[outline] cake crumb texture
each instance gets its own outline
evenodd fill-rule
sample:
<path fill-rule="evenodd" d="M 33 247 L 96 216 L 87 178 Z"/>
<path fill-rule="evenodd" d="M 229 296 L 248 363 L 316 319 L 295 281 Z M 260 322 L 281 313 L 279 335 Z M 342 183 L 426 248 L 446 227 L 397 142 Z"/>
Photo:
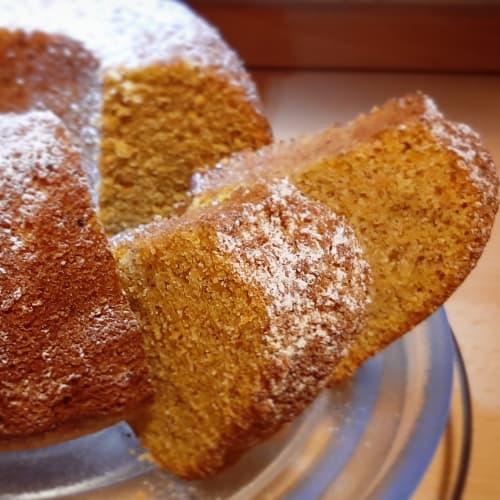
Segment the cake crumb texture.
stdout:
<path fill-rule="evenodd" d="M 155 461 L 181 477 L 194 479 L 212 475 L 236 461 L 244 451 L 272 434 L 299 414 L 317 395 L 326 382 L 332 369 L 355 338 L 362 324 L 368 297 L 370 271 L 351 228 L 322 204 L 308 200 L 285 180 L 276 183 L 255 185 L 252 190 L 237 190 L 226 203 L 187 214 L 177 219 L 155 222 L 116 236 L 113 240 L 113 250 L 127 297 L 143 328 L 146 353 L 152 370 L 155 401 L 149 410 L 132 424 L 143 443 L 150 450 Z"/>
<path fill-rule="evenodd" d="M 187 203 L 190 178 L 194 171 L 213 164 L 234 152 L 245 149 L 255 149 L 270 142 L 270 135 L 267 123 L 245 98 L 245 90 L 228 85 L 227 80 L 212 70 L 195 68 L 183 62 L 169 65 L 158 65 L 124 72 L 105 79 L 100 170 L 102 178 L 99 191 L 99 215 L 110 234 L 153 220 L 154 215 L 169 216 L 182 212 Z"/>
<path fill-rule="evenodd" d="M 446 120 L 429 97 L 422 94 L 414 94 L 391 101 L 345 126 L 328 129 L 321 133 L 266 147 L 253 154 L 242 154 L 221 162 L 211 171 L 194 175 L 192 183 L 195 207 L 227 198 L 236 186 L 250 186 L 259 180 L 286 177 L 308 197 L 323 202 L 337 213 L 344 215 L 357 234 L 373 271 L 373 289 L 365 326 L 346 357 L 335 369 L 333 380 L 340 381 L 351 375 L 360 364 L 423 320 L 442 304 L 460 284 L 475 265 L 489 237 L 497 209 L 498 177 L 490 155 L 481 144 L 479 136 L 467 126 Z"/>

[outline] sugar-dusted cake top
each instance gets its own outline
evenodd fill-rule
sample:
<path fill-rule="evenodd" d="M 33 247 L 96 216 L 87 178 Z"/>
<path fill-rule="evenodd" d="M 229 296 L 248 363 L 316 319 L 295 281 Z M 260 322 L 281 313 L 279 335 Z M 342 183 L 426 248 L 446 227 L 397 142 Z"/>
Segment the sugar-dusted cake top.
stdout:
<path fill-rule="evenodd" d="M 368 266 L 363 257 L 363 253 L 353 231 L 346 223 L 343 217 L 339 217 L 322 204 L 308 199 L 286 179 L 268 184 L 259 183 L 252 189 L 243 189 L 235 193 L 231 200 L 217 211 L 217 239 L 222 251 L 228 254 L 239 272 L 247 279 L 259 285 L 271 301 L 269 313 L 273 320 L 287 322 L 278 328 L 272 323 L 268 338 L 269 346 L 292 358 L 310 340 L 328 335 L 331 330 L 351 329 L 347 325 L 358 323 L 367 298 L 366 289 Z M 333 342 L 329 348 L 336 349 Z"/>
<path fill-rule="evenodd" d="M 10 30 L 19 29 L 29 32 L 39 31 L 51 34 L 61 34 L 80 42 L 100 61 L 102 69 L 105 73 L 119 78 L 121 69 L 135 69 L 154 64 L 165 64 L 182 60 L 195 66 L 210 67 L 246 90 L 250 100 L 257 101 L 255 86 L 244 71 L 241 62 L 235 53 L 221 38 L 217 30 L 195 14 L 186 6 L 178 2 L 169 0 L 105 0 L 26 0 L 15 2 L 0 0 L 1 26 Z"/>
<path fill-rule="evenodd" d="M 79 155 L 68 139 L 66 131 L 59 120 L 49 112 L 33 112 L 21 115 L 0 114 L 0 443 L 25 439 L 60 428 L 69 431 L 88 419 L 119 418 L 149 395 L 147 377 L 138 325 L 123 296 L 107 241 L 93 211 Z"/>

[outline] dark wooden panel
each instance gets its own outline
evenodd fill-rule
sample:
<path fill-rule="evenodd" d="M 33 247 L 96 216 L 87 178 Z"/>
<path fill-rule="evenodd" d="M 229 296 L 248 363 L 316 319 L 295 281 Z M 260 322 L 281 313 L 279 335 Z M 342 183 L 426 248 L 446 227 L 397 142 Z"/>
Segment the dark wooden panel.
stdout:
<path fill-rule="evenodd" d="M 311 69 L 318 68 L 449 71 L 500 72 L 500 6 L 450 6 L 394 5 L 296 4 L 256 4 L 213 2 L 190 2 L 195 9 L 218 27 L 224 36 L 250 66 L 262 67 Z"/>

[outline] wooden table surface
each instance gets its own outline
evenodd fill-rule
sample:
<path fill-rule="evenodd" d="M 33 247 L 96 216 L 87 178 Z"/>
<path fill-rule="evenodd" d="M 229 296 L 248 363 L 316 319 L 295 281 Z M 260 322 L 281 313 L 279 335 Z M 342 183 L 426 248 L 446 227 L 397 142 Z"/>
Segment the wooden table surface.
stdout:
<path fill-rule="evenodd" d="M 476 129 L 500 167 L 500 76 L 345 72 L 301 72 L 284 70 L 275 72 L 257 71 L 254 75 L 264 102 L 265 110 L 273 125 L 276 137 L 281 138 L 320 129 L 333 123 L 344 122 L 389 98 L 419 89 L 431 95 L 449 118 L 467 123 Z M 500 460 L 497 456 L 500 445 L 500 261 L 500 219 L 499 215 L 490 241 L 478 265 L 465 282 L 446 304 L 446 310 L 464 356 L 471 384 L 474 416 L 474 432 L 472 458 L 464 499 L 489 499 L 500 498 Z M 449 435 L 442 442 L 432 464 L 414 496 L 418 500 L 445 499 L 449 489 L 450 448 L 457 445 Z"/>

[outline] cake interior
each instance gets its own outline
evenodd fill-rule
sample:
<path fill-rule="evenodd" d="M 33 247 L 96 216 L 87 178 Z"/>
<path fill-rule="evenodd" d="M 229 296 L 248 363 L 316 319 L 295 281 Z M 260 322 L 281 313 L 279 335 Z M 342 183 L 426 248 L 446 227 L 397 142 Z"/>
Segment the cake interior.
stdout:
<path fill-rule="evenodd" d="M 257 289 L 242 282 L 222 256 L 214 252 L 213 236 L 200 228 L 189 227 L 182 230 L 162 231 L 150 240 L 146 239 L 134 248 L 133 254 L 119 246 L 115 252 L 122 280 L 133 309 L 144 329 L 145 352 L 153 375 L 153 386 L 156 397 L 150 409 L 132 424 L 143 442 L 159 463 L 183 477 L 208 475 L 233 459 L 225 453 L 238 454 L 238 444 L 234 436 L 241 432 L 243 436 L 257 418 L 248 413 L 254 411 L 253 404 L 258 397 L 256 392 L 262 385 L 261 374 L 265 360 L 261 355 L 263 348 L 262 333 L 267 327 L 265 304 Z M 243 450 L 248 446 L 248 437 L 240 443 Z M 231 440 L 229 446 L 224 445 L 225 439 Z"/>
<path fill-rule="evenodd" d="M 185 205 L 190 177 L 195 169 L 210 166 L 231 153 L 248 148 L 254 149 L 270 142 L 269 128 L 264 118 L 256 112 L 242 88 L 229 85 L 227 80 L 209 69 L 196 68 L 182 62 L 168 65 L 155 65 L 110 75 L 105 79 L 100 167 L 102 182 L 100 188 L 100 216 L 109 234 L 150 221 L 154 215 L 170 216 Z"/>
<path fill-rule="evenodd" d="M 371 303 L 368 307 L 366 326 L 351 348 L 349 356 L 342 361 L 335 370 L 335 379 L 343 379 L 350 374 L 368 357 L 374 354 L 421 321 L 444 301 L 470 270 L 471 248 L 480 235 L 471 232 L 472 223 L 477 214 L 478 190 L 474 188 L 467 170 L 457 166 L 456 156 L 443 148 L 420 124 L 404 129 L 385 132 L 372 142 L 361 144 L 346 153 L 322 159 L 291 174 L 291 181 L 307 195 L 324 203 L 338 213 L 344 214 L 358 236 L 372 267 L 374 277 Z"/>

